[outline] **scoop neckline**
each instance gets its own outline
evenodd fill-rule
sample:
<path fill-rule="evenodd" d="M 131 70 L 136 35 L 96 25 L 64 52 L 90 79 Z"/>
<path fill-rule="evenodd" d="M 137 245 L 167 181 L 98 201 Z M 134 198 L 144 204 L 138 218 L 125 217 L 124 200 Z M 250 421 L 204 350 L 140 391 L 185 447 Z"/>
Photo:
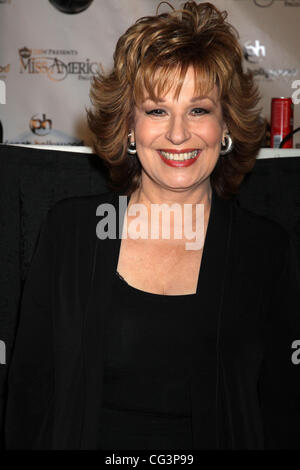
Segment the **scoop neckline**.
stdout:
<path fill-rule="evenodd" d="M 118 247 L 116 255 L 116 263 L 114 271 L 115 275 L 114 277 L 119 281 L 119 286 L 125 288 L 128 293 L 141 296 L 145 298 L 162 301 L 165 299 L 176 299 L 178 302 L 182 299 L 194 299 L 199 296 L 202 281 L 207 270 L 206 262 L 208 247 L 208 239 L 212 230 L 213 220 L 213 213 L 215 210 L 216 196 L 213 190 L 212 191 L 211 205 L 210 212 L 206 232 L 204 243 L 202 256 L 198 277 L 196 291 L 194 294 L 170 295 L 156 294 L 138 289 L 128 284 L 126 280 L 119 277 L 117 270 L 119 256 L 121 243 L 121 239 L 118 239 Z M 128 206 L 132 195 L 126 195 L 126 208 Z M 121 226 L 121 234 L 124 220 L 123 221 L 124 217 L 123 217 L 117 221 Z M 115 193 L 117 198 L 118 193 Z"/>
<path fill-rule="evenodd" d="M 157 300 L 161 301 L 167 299 L 174 299 L 178 301 L 179 300 L 184 299 L 195 298 L 197 295 L 197 291 L 193 294 L 168 295 L 161 294 L 157 294 L 141 290 L 132 286 L 119 274 L 117 270 L 115 272 L 115 278 L 121 287 L 128 292 L 132 294 L 141 296 L 146 297 L 150 299 Z"/>

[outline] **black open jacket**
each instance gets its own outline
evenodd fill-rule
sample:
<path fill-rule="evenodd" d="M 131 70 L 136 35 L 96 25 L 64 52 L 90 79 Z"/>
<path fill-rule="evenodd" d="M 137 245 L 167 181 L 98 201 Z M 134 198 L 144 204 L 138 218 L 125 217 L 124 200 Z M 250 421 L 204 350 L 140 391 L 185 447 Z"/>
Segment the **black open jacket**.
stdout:
<path fill-rule="evenodd" d="M 199 313 L 205 320 L 205 341 L 199 341 L 198 368 L 192 384 L 192 424 L 194 449 L 277 449 L 300 448 L 300 351 L 300 283 L 295 250 L 287 233 L 280 225 L 241 208 L 236 199 L 223 200 L 213 192 L 211 212 L 205 242 L 199 278 L 201 298 Z M 118 194 L 110 192 L 98 196 L 74 197 L 59 202 L 50 210 L 41 230 L 35 252 L 24 287 L 18 330 L 8 380 L 8 399 L 5 430 L 6 449 L 99 449 L 98 431 L 101 404 L 103 363 L 103 334 L 106 316 L 112 292 L 112 277 L 117 266 L 121 238 L 100 240 L 96 235 L 96 225 L 99 221 L 96 211 L 101 202 L 115 205 L 118 223 Z M 203 399 L 196 399 L 200 386 Z"/>

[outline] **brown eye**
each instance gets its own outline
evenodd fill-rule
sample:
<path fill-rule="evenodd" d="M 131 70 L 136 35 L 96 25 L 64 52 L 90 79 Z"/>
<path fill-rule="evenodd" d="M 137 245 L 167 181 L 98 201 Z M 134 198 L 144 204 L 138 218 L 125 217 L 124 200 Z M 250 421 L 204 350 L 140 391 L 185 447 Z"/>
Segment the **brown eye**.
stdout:
<path fill-rule="evenodd" d="M 203 108 L 193 108 L 192 113 L 195 115 L 200 115 L 209 113 L 209 111 Z"/>
<path fill-rule="evenodd" d="M 164 110 L 160 109 L 152 109 L 154 110 L 146 111 L 147 116 L 148 115 L 151 115 L 160 116 L 164 114 L 165 112 Z"/>

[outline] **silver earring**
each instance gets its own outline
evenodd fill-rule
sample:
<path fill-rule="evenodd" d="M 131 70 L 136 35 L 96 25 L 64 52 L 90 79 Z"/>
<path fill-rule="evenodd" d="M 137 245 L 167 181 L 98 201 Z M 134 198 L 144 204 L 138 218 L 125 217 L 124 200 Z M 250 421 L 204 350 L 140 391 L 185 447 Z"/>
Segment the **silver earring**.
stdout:
<path fill-rule="evenodd" d="M 136 155 L 137 151 L 136 149 L 136 145 L 135 142 L 131 143 L 130 140 L 131 135 L 132 137 L 132 133 L 129 133 L 128 136 L 128 141 L 127 152 L 131 155 Z"/>
<path fill-rule="evenodd" d="M 229 133 L 227 134 L 226 134 L 224 138 L 225 140 L 224 148 L 223 149 L 221 145 L 220 155 L 225 155 L 231 152 L 232 151 L 234 146 L 233 143 L 232 139 Z"/>

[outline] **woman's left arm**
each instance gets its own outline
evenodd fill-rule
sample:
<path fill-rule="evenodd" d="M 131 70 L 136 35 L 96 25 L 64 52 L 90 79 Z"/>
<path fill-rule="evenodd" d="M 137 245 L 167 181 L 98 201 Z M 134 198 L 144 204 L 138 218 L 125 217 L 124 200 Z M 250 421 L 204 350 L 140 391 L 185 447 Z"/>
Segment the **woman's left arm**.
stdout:
<path fill-rule="evenodd" d="M 259 393 L 264 431 L 265 449 L 300 449 L 300 269 L 296 251 L 289 235 L 285 231 L 283 245 L 279 249 L 280 264 L 277 279 L 272 290 L 270 305 L 264 324 L 264 338 L 265 352 L 259 380 Z"/>

